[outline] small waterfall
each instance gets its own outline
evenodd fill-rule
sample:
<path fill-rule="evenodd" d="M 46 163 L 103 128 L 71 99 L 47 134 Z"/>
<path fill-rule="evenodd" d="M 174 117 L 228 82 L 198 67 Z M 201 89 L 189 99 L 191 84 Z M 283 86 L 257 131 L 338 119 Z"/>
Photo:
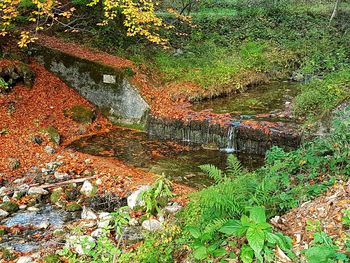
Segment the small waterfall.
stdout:
<path fill-rule="evenodd" d="M 220 150 L 227 153 L 232 153 L 236 151 L 236 140 L 235 136 L 236 134 L 235 129 L 236 131 L 236 126 L 233 125 L 229 127 L 227 135 L 227 144 L 225 148 L 221 148 Z"/>

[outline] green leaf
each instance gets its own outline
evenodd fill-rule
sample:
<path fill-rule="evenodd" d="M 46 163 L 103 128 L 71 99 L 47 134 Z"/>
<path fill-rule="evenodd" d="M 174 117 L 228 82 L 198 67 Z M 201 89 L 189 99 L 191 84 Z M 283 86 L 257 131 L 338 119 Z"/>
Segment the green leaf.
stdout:
<path fill-rule="evenodd" d="M 226 255 L 227 252 L 226 251 L 224 248 L 218 248 L 220 249 L 216 249 L 213 253 L 213 256 L 216 257 L 221 257 L 225 255 Z"/>
<path fill-rule="evenodd" d="M 220 232 L 228 235 L 237 236 L 243 236 L 245 233 L 247 229 L 247 227 L 243 226 L 240 220 L 230 220 L 222 226 L 219 230 Z"/>
<path fill-rule="evenodd" d="M 260 254 L 260 253 L 264 246 L 265 239 L 265 235 L 264 231 L 258 228 L 257 228 L 252 227 L 248 228 L 246 236 L 249 244 L 250 246 L 254 251 L 256 255 Z"/>
<path fill-rule="evenodd" d="M 187 232 L 188 230 L 192 237 L 194 237 L 196 239 L 200 237 L 201 235 L 201 234 L 198 228 L 189 226 L 187 228 L 186 226 Z"/>
<path fill-rule="evenodd" d="M 205 259 L 207 256 L 207 251 L 205 246 L 200 246 L 202 247 L 199 247 L 193 251 L 193 255 L 196 259 L 201 260 Z"/>
<path fill-rule="evenodd" d="M 241 249 L 240 258 L 241 259 L 243 263 L 252 263 L 254 258 L 254 252 L 251 247 L 247 246 L 249 245 L 244 244 Z"/>
<path fill-rule="evenodd" d="M 253 207 L 249 209 L 250 213 L 250 217 L 249 217 L 253 222 L 258 223 L 266 223 L 266 219 L 265 208 L 261 207 Z"/>
<path fill-rule="evenodd" d="M 308 263 L 328 263 L 333 262 L 332 259 L 335 255 L 336 252 L 334 248 L 324 245 L 320 246 L 318 246 L 312 247 L 306 250 L 305 253 L 306 258 Z"/>

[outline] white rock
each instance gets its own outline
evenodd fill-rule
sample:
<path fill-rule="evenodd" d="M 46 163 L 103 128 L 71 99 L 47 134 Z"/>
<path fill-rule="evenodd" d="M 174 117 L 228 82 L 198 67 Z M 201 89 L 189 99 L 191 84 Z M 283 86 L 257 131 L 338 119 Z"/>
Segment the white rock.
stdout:
<path fill-rule="evenodd" d="M 149 231 L 153 231 L 152 232 L 160 230 L 163 228 L 161 224 L 158 220 L 152 219 L 148 220 L 143 221 L 142 226 L 145 229 Z"/>
<path fill-rule="evenodd" d="M 99 219 L 100 219 L 97 223 L 98 227 L 101 228 L 107 228 L 109 226 L 110 222 L 112 219 L 112 215 L 110 213 L 106 212 L 103 212 L 99 214 Z"/>
<path fill-rule="evenodd" d="M 81 218 L 84 219 L 89 220 L 93 220 L 97 219 L 97 217 L 95 213 L 89 208 L 88 208 L 85 206 L 83 206 L 83 209 L 81 214 Z"/>
<path fill-rule="evenodd" d="M 32 206 L 33 207 L 29 207 L 28 206 L 27 211 L 34 212 L 39 211 L 39 208 Z"/>
<path fill-rule="evenodd" d="M 98 185 L 101 185 L 102 183 L 102 181 L 99 177 L 96 181 L 97 186 Z"/>
<path fill-rule="evenodd" d="M 167 205 L 164 209 L 164 211 L 169 214 L 174 214 L 178 212 L 182 207 L 183 206 L 181 206 L 176 202 L 175 201 L 172 205 L 168 206 Z"/>
<path fill-rule="evenodd" d="M 85 235 L 81 236 L 71 236 L 67 239 L 66 246 L 66 247 L 71 248 L 73 248 L 78 254 L 83 255 L 85 254 L 84 251 L 85 248 L 85 250 L 89 250 L 95 247 L 96 243 L 95 244 L 95 240 L 93 237 Z M 83 248 L 83 244 L 84 245 L 84 249 Z"/>
<path fill-rule="evenodd" d="M 127 199 L 127 203 L 129 208 L 133 209 L 138 206 L 144 206 L 144 202 L 142 199 L 142 193 L 150 189 L 150 186 L 141 186 L 141 187 L 130 195 Z"/>
<path fill-rule="evenodd" d="M 159 214 L 161 215 L 158 215 L 158 221 L 162 223 L 165 221 L 164 215 L 163 214 Z"/>
<path fill-rule="evenodd" d="M 27 205 L 23 204 L 18 207 L 20 208 L 18 209 L 23 210 L 27 208 Z"/>
<path fill-rule="evenodd" d="M 34 262 L 32 257 L 26 256 L 22 256 L 24 257 L 19 257 L 16 262 L 19 263 L 32 263 Z"/>
<path fill-rule="evenodd" d="M 54 172 L 54 177 L 58 180 L 64 180 L 68 178 L 70 176 L 66 173 Z"/>
<path fill-rule="evenodd" d="M 98 228 L 92 232 L 91 235 L 91 236 L 96 238 L 102 235 L 103 231 L 101 228 Z"/>
<path fill-rule="evenodd" d="M 25 178 L 20 178 L 15 180 L 14 179 L 13 184 L 23 184 L 25 180 Z"/>
<path fill-rule="evenodd" d="M 0 196 L 3 196 L 7 194 L 5 193 L 9 190 L 4 186 L 0 188 Z"/>
<path fill-rule="evenodd" d="M 3 203 L 4 202 L 10 202 L 11 201 L 9 197 L 6 195 L 2 198 Z"/>
<path fill-rule="evenodd" d="M 94 195 L 94 194 L 96 190 L 96 188 L 87 180 L 85 181 L 84 181 L 83 185 L 80 190 L 80 192 L 86 196 L 90 196 Z"/>
<path fill-rule="evenodd" d="M 30 189 L 29 187 L 28 194 L 29 195 L 46 195 L 50 193 L 44 189 L 40 187 L 31 187 Z"/>
<path fill-rule="evenodd" d="M 8 216 L 9 214 L 7 211 L 0 209 L 0 219 L 2 219 Z"/>

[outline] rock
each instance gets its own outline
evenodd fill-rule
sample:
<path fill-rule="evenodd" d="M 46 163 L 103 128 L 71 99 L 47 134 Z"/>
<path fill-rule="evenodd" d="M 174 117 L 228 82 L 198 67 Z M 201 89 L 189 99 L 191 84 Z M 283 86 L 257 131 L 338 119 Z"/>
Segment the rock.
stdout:
<path fill-rule="evenodd" d="M 84 250 L 89 250 L 95 247 L 96 243 L 95 244 L 95 240 L 93 237 L 85 235 L 81 236 L 71 236 L 67 239 L 66 246 L 66 247 L 71 248 L 72 248 L 80 255 L 85 255 Z M 84 249 L 83 248 L 84 245 Z"/>
<path fill-rule="evenodd" d="M 55 171 L 56 169 L 64 164 L 64 162 L 60 161 L 53 161 L 55 162 L 50 162 L 46 164 L 46 168 L 50 170 Z"/>
<path fill-rule="evenodd" d="M 60 257 L 59 255 L 55 254 L 50 254 L 44 257 L 44 262 L 47 263 L 56 263 L 61 262 Z"/>
<path fill-rule="evenodd" d="M 135 226 L 139 225 L 139 223 L 137 219 L 135 218 L 131 218 L 128 223 L 129 223 L 130 226 Z"/>
<path fill-rule="evenodd" d="M 142 227 L 138 226 L 139 227 L 124 227 L 123 230 L 123 238 L 130 241 L 140 241 L 144 239 L 144 237 L 142 233 Z"/>
<path fill-rule="evenodd" d="M 65 233 L 64 229 L 58 228 L 60 229 L 55 229 L 53 232 L 53 236 L 57 237 L 61 237 L 65 235 Z"/>
<path fill-rule="evenodd" d="M 84 219 L 89 220 L 93 220 L 97 219 L 97 217 L 95 213 L 89 208 L 88 209 L 85 205 L 83 208 L 83 210 L 81 214 L 81 218 Z"/>
<path fill-rule="evenodd" d="M 103 230 L 100 228 L 98 228 L 92 232 L 91 235 L 93 237 L 97 238 L 103 234 Z"/>
<path fill-rule="evenodd" d="M 152 232 L 160 230 L 163 228 L 161 224 L 158 220 L 152 219 L 147 220 L 143 221 L 142 226 L 144 229 Z"/>
<path fill-rule="evenodd" d="M 30 189 L 29 187 L 28 194 L 29 195 L 46 195 L 50 193 L 44 189 L 40 187 L 31 187 Z"/>
<path fill-rule="evenodd" d="M 130 195 L 127 199 L 127 203 L 129 208 L 133 209 L 139 206 L 143 206 L 144 205 L 144 201 L 142 199 L 142 193 L 150 189 L 150 186 L 141 186 L 141 187 Z"/>
<path fill-rule="evenodd" d="M 34 263 L 33 258 L 29 256 L 21 256 L 23 257 L 19 257 L 16 262 L 19 263 Z"/>
<path fill-rule="evenodd" d="M 18 211 L 19 210 L 19 206 L 15 203 L 10 201 L 7 201 L 5 202 L 0 205 L 0 209 L 4 210 L 9 213 L 13 213 Z"/>
<path fill-rule="evenodd" d="M 169 214 L 174 214 L 178 212 L 182 207 L 183 206 L 181 206 L 176 202 L 175 202 L 171 205 L 167 205 L 169 206 L 164 207 L 164 211 Z"/>
<path fill-rule="evenodd" d="M 27 208 L 27 205 L 23 204 L 24 205 L 20 205 L 19 208 L 21 210 L 23 210 Z"/>
<path fill-rule="evenodd" d="M 54 177 L 58 180 L 64 180 L 69 178 L 69 175 L 66 173 L 54 172 Z"/>
<path fill-rule="evenodd" d="M 96 116 L 95 112 L 91 109 L 83 105 L 76 105 L 69 109 L 64 112 L 66 116 L 70 117 L 70 118 L 79 123 L 86 123 L 84 124 L 92 123 Z"/>
<path fill-rule="evenodd" d="M 7 211 L 0 209 L 0 219 L 2 219 L 8 216 L 9 214 Z"/>
<path fill-rule="evenodd" d="M 55 153 L 55 149 L 52 147 L 48 145 L 47 146 L 46 145 L 44 149 L 45 151 L 46 152 L 50 154 L 54 154 Z"/>
<path fill-rule="evenodd" d="M 11 201 L 9 197 L 6 195 L 2 198 L 2 200 L 5 204 L 5 202 L 10 202 Z"/>
<path fill-rule="evenodd" d="M 110 222 L 112 219 L 112 215 L 109 213 L 107 212 L 103 212 L 99 214 L 99 221 L 97 223 L 98 227 L 101 228 L 107 228 L 109 226 Z"/>
<path fill-rule="evenodd" d="M 9 166 L 9 167 L 11 170 L 15 170 L 19 168 L 20 166 L 20 160 L 16 158 L 8 158 Z"/>
<path fill-rule="evenodd" d="M 36 212 L 40 210 L 39 208 L 32 206 L 31 206 L 27 208 L 27 211 L 32 212 Z"/>
<path fill-rule="evenodd" d="M 65 210 L 69 212 L 73 212 L 82 210 L 82 206 L 79 204 L 75 202 L 70 203 L 66 204 Z"/>
<path fill-rule="evenodd" d="M 97 184 L 95 185 L 102 185 L 102 180 L 99 178 L 98 178 L 95 183 Z"/>
<path fill-rule="evenodd" d="M 13 184 L 23 184 L 25 182 L 25 178 L 20 178 L 15 180 L 14 179 Z"/>
<path fill-rule="evenodd" d="M 47 134 L 52 142 L 58 145 L 60 144 L 61 139 L 60 135 L 58 131 L 55 127 L 49 126 L 51 127 L 48 127 L 42 130 L 43 132 L 43 133 Z"/>
<path fill-rule="evenodd" d="M 26 194 L 26 191 L 15 191 L 13 194 L 12 198 L 16 199 L 20 199 L 22 197 Z"/>
<path fill-rule="evenodd" d="M 4 186 L 0 188 L 0 196 L 2 196 L 6 195 L 6 194 L 8 190 L 5 186 Z"/>
<path fill-rule="evenodd" d="M 86 196 L 91 197 L 95 195 L 97 191 L 97 187 L 93 185 L 87 180 L 85 181 L 84 181 L 83 185 L 80 190 L 80 192 Z"/>
<path fill-rule="evenodd" d="M 41 145 L 43 141 L 43 138 L 41 136 L 35 135 L 34 137 L 33 135 L 32 142 L 36 144 Z"/>

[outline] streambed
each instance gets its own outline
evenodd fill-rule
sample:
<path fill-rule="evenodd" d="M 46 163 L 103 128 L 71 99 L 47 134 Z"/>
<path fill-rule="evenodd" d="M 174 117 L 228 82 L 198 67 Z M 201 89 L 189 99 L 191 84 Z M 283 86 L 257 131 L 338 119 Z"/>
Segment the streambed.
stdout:
<path fill-rule="evenodd" d="M 95 135 L 88 137 L 82 138 L 72 143 L 69 147 L 77 151 L 99 156 L 115 158 L 122 161 L 127 164 L 141 169 L 147 172 L 159 174 L 163 173 L 174 181 L 180 183 L 188 185 L 199 189 L 212 184 L 211 179 L 199 169 L 199 165 L 211 163 L 223 169 L 225 166 L 227 154 L 217 149 L 212 145 L 213 149 L 205 149 L 198 145 L 193 145 L 186 143 L 181 144 L 165 140 L 157 140 L 153 138 L 149 138 L 146 133 L 128 129 L 117 128 L 112 131 L 104 134 Z M 250 155 L 242 153 L 236 153 L 237 157 L 241 161 L 243 166 L 250 170 L 253 170 L 263 165 L 264 157 L 257 155 Z"/>

